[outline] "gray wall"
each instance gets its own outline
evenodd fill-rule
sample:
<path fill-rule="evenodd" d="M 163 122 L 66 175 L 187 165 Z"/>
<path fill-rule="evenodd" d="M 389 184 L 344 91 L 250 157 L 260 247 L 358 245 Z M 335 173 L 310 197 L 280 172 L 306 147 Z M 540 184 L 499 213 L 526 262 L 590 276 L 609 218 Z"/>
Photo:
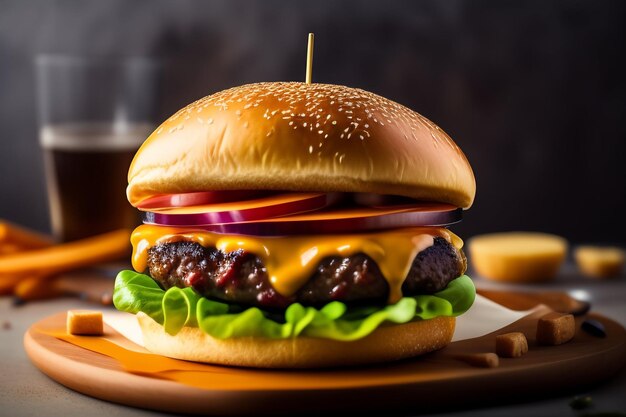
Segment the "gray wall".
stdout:
<path fill-rule="evenodd" d="M 625 199 L 626 85 L 624 26 L 626 19 L 626 3 L 621 1 L 370 1 L 111 1 L 0 0 L 0 216 L 45 231 L 48 225 L 41 155 L 37 145 L 33 57 L 38 51 L 77 54 L 135 54 L 160 56 L 167 62 L 159 118 L 163 118 L 194 99 L 236 84 L 270 80 L 299 80 L 303 78 L 306 32 L 316 32 L 315 81 L 357 86 L 387 96 L 422 113 L 443 127 L 464 150 L 475 170 L 478 186 L 476 203 L 456 230 L 463 236 L 498 230 L 528 229 L 555 232 L 578 242 L 588 241 L 626 243 L 626 237 L 616 231 L 624 228 Z"/>

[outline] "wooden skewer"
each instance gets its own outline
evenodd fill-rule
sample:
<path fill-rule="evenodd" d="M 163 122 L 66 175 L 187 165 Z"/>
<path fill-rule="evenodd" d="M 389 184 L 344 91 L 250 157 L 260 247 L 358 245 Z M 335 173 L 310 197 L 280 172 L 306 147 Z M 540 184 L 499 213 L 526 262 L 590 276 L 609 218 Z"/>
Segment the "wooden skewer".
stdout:
<path fill-rule="evenodd" d="M 307 85 L 312 83 L 312 72 L 313 58 L 314 38 L 314 34 L 309 32 L 308 36 L 307 59 L 306 73 L 306 77 L 305 81 Z"/>

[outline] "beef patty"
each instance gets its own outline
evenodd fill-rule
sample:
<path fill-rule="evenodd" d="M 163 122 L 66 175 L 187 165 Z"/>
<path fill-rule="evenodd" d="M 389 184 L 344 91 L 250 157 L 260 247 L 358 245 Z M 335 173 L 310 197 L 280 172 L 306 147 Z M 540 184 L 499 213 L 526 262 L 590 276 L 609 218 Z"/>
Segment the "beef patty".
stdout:
<path fill-rule="evenodd" d="M 183 241 L 156 245 L 148 250 L 148 266 L 150 275 L 165 289 L 172 287 L 192 287 L 199 293 L 207 298 L 231 302 L 236 304 L 257 306 L 270 309 L 281 309 L 295 302 L 310 306 L 320 306 L 332 301 L 340 301 L 352 304 L 367 302 L 385 303 L 389 292 L 388 285 L 375 262 L 365 254 L 360 253 L 347 257 L 329 257 L 322 260 L 307 283 L 294 296 L 286 297 L 278 293 L 271 285 L 267 271 L 260 258 L 251 253 L 241 250 L 226 253 L 211 247 L 206 248 L 197 243 Z M 402 287 L 403 295 L 429 294 L 443 289 L 452 280 L 463 274 L 466 269 L 466 256 L 443 238 L 435 237 L 433 245 L 417 254 Z"/>

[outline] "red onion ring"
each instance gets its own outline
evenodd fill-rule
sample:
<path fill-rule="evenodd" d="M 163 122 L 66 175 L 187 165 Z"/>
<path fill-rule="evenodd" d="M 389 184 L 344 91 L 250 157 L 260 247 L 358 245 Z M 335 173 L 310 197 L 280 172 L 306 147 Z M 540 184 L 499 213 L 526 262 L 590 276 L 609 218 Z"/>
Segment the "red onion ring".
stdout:
<path fill-rule="evenodd" d="M 171 226 L 182 226 L 199 227 L 204 230 L 225 234 L 258 235 L 276 236 L 289 235 L 351 233 L 415 226 L 445 226 L 459 222 L 462 218 L 462 209 L 450 205 L 430 203 L 423 203 L 414 205 L 341 209 L 336 209 L 318 212 L 292 215 L 287 217 L 271 218 L 265 217 L 261 220 L 253 221 L 205 222 L 206 217 L 187 218 L 186 222 L 172 223 L 170 218 L 165 218 L 155 213 L 147 213 L 143 223 Z"/>
<path fill-rule="evenodd" d="M 203 226 L 217 224 L 239 223 L 291 215 L 323 209 L 335 201 L 335 194 L 287 194 L 237 202 L 236 204 L 220 204 L 168 209 L 144 213 L 144 223 L 174 226 Z"/>

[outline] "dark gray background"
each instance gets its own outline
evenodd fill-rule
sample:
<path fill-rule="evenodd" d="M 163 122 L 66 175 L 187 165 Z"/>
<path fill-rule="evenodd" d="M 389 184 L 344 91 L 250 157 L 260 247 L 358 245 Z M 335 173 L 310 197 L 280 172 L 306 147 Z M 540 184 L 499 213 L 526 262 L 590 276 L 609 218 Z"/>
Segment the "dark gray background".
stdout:
<path fill-rule="evenodd" d="M 497 230 L 541 230 L 560 234 L 575 242 L 606 242 L 625 244 L 623 216 L 626 210 L 624 165 L 626 133 L 626 101 L 624 24 L 626 20 L 626 1 L 608 1 L 366 1 L 99 1 L 0 0 L 0 217 L 43 230 L 49 229 L 41 157 L 37 142 L 33 58 L 39 52 L 75 54 L 114 54 L 160 56 L 166 64 L 158 115 L 161 120 L 194 99 L 234 85 L 258 81 L 303 80 L 307 31 L 316 32 L 314 81 L 343 84 L 364 88 L 395 100 L 422 113 L 443 127 L 463 149 L 475 169 L 478 190 L 475 204 L 455 230 L 464 237 Z"/>

